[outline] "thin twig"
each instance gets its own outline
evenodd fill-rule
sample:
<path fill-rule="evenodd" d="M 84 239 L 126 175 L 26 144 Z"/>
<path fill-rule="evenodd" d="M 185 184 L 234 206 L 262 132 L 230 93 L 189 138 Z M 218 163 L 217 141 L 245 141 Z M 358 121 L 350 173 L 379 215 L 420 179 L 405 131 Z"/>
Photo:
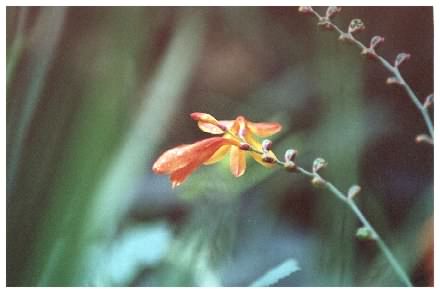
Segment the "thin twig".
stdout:
<path fill-rule="evenodd" d="M 430 135 L 433 141 L 433 124 L 428 112 L 428 109 L 425 107 L 423 105 L 408 83 L 401 75 L 399 70 L 397 66 L 394 66 L 383 57 L 379 55 L 374 51 L 373 52 L 374 56 L 383 66 L 386 69 L 395 77 L 397 81 L 404 89 L 418 110 L 421 114 L 428 129 Z M 325 21 L 325 25 L 333 29 L 339 33 L 340 37 L 347 39 L 353 43 L 363 51 L 368 49 L 363 43 L 358 40 L 350 33 L 346 33 L 340 29 L 337 25 L 332 22 L 330 18 L 325 18 L 318 13 L 312 8 L 310 6 L 310 12 L 320 21 Z"/>
<path fill-rule="evenodd" d="M 354 199 L 349 198 L 330 182 L 322 178 L 319 174 L 310 172 L 300 167 L 297 167 L 299 172 L 304 175 L 308 177 L 313 178 L 318 177 L 323 183 L 324 187 L 335 195 L 340 200 L 348 206 L 356 216 L 362 223 L 372 234 L 372 239 L 376 241 L 379 247 L 400 279 L 406 286 L 411 287 L 412 283 L 406 273 L 402 268 L 393 254 L 381 237 L 379 233 L 375 230 L 353 200 Z"/>

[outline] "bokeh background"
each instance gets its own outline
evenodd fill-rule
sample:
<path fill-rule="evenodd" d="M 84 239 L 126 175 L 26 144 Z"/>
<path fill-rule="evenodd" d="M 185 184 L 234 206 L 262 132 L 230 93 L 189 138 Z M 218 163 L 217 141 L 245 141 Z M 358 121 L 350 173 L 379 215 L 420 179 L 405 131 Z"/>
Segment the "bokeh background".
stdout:
<path fill-rule="evenodd" d="M 345 191 L 354 183 L 363 186 L 357 202 L 419 287 L 432 285 L 433 152 L 432 146 L 414 143 L 415 136 L 426 131 L 421 117 L 402 89 L 384 84 L 388 74 L 377 62 L 361 57 L 357 48 L 337 41 L 336 33 L 319 30 L 314 18 L 298 13 L 297 7 L 7 7 L 7 286 L 248 286 L 267 271 L 286 260 L 294 260 L 301 269 L 278 282 L 276 286 L 402 286 L 373 242 L 358 240 L 354 235 L 360 223 L 332 194 L 312 187 L 308 179 L 282 170 L 262 168 L 249 159 L 246 174 L 237 179 L 230 174 L 227 161 L 200 169 L 181 186 L 172 190 L 168 178 L 151 173 L 152 162 L 166 149 L 207 137 L 188 116 L 192 112 L 207 112 L 222 120 L 242 115 L 253 121 L 277 121 L 283 124 L 283 131 L 273 137 L 275 153 L 281 154 L 291 146 L 299 151 L 298 163 L 309 169 L 315 157 L 323 157 L 330 163 L 323 175 Z M 374 34 L 386 37 L 379 52 L 391 62 L 399 52 L 409 52 L 412 58 L 401 67 L 402 73 L 421 99 L 433 92 L 433 7 L 344 7 L 334 22 L 345 29 L 352 18 L 362 18 L 367 28 L 358 37 L 366 44 Z M 315 8 L 323 15 L 326 7 Z"/>

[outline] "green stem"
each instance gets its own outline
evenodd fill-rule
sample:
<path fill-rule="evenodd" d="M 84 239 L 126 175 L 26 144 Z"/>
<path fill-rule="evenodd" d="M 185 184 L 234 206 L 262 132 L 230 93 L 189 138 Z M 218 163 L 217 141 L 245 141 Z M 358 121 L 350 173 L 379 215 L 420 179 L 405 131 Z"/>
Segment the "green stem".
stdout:
<path fill-rule="evenodd" d="M 427 127 L 432 140 L 434 139 L 433 132 L 433 124 L 426 107 L 424 107 L 417 96 L 409 85 L 401 75 L 398 67 L 391 65 L 386 59 L 374 52 L 374 55 L 381 64 L 397 79 L 399 83 L 404 89 L 418 110 L 421 114 Z M 326 19 L 326 23 L 331 26 L 334 30 L 338 32 L 340 36 L 345 36 L 353 43 L 362 50 L 366 50 L 367 48 L 364 44 L 355 38 L 352 34 L 346 33 L 343 31 L 329 19 Z M 322 20 L 324 18 L 312 8 L 312 12 L 318 20 Z"/>
<path fill-rule="evenodd" d="M 366 228 L 372 232 L 373 239 L 377 242 L 379 248 L 385 256 L 395 272 L 401 281 L 408 287 L 412 287 L 412 284 L 409 278 L 397 260 L 379 234 L 373 227 L 353 200 L 347 196 L 331 183 L 325 180 L 318 174 L 307 171 L 299 166 L 298 171 L 302 174 L 308 177 L 313 178 L 317 177 L 322 180 L 326 189 L 333 193 L 340 200 L 348 206 Z"/>

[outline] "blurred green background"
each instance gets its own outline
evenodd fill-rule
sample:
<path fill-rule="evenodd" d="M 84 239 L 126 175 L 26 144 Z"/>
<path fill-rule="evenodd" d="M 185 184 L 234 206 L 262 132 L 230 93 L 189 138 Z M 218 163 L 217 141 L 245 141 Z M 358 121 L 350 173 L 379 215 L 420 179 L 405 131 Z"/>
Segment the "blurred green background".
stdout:
<path fill-rule="evenodd" d="M 299 13 L 297 7 L 7 7 L 7 286 L 248 286 L 270 269 L 287 260 L 293 260 L 301 268 L 274 285 L 283 286 L 401 286 L 391 268 L 372 242 L 356 240 L 354 234 L 359 224 L 350 212 L 329 193 L 312 187 L 308 179 L 281 170 L 263 168 L 249 159 L 246 174 L 237 179 L 230 174 L 227 161 L 198 170 L 180 187 L 172 190 L 167 177 L 154 175 L 150 169 L 155 159 L 166 149 L 207 137 L 188 116 L 192 112 L 207 112 L 220 119 L 232 119 L 241 114 L 253 121 L 277 121 L 283 124 L 283 131 L 274 137 L 274 151 L 281 156 L 286 148 L 299 149 L 298 163 L 309 169 L 315 157 L 324 157 L 330 164 L 323 174 L 343 191 L 355 183 L 364 188 L 356 201 L 419 287 L 430 285 L 429 257 L 423 260 L 432 230 L 429 225 L 433 215 L 433 147 L 414 144 L 414 136 L 426 131 L 421 117 L 402 90 L 385 84 L 388 74 L 378 63 L 361 57 L 357 48 L 337 41 L 337 34 L 318 29 L 315 19 Z M 362 18 L 367 28 L 359 37 L 366 44 L 373 35 L 385 36 L 385 42 L 378 51 L 390 61 L 401 51 L 410 53 L 413 58 L 402 66 L 402 72 L 420 98 L 430 94 L 433 88 L 433 7 L 345 7 L 334 21 L 345 29 L 352 18 Z M 325 6 L 316 9 L 323 15 Z"/>

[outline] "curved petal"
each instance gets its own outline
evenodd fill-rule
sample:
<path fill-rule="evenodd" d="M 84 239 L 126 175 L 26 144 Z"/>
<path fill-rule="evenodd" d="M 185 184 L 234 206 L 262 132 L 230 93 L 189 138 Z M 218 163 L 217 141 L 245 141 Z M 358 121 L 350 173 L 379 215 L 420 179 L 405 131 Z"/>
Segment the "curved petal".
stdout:
<path fill-rule="evenodd" d="M 165 152 L 157 159 L 152 168 L 153 171 L 158 174 L 169 174 L 179 169 L 181 169 L 193 164 L 199 165 L 210 158 L 222 145 L 233 144 L 237 145 L 237 142 L 231 139 L 220 137 L 214 137 L 199 141 L 193 144 L 181 145 Z"/>
<path fill-rule="evenodd" d="M 260 123 L 256 123 L 248 121 L 247 124 L 248 127 L 251 132 L 261 137 L 265 137 L 270 136 L 280 131 L 282 128 L 281 124 L 274 122 L 270 122 L 264 123 L 266 122 Z"/>
<path fill-rule="evenodd" d="M 178 186 L 193 172 L 201 165 L 194 163 L 186 166 L 171 173 L 170 179 L 172 184 L 172 188 L 174 188 Z"/>
<path fill-rule="evenodd" d="M 213 164 L 221 160 L 225 157 L 227 153 L 230 149 L 230 147 L 229 145 L 225 145 L 221 147 L 208 159 L 208 160 L 204 162 L 204 165 L 208 165 Z"/>
<path fill-rule="evenodd" d="M 215 134 L 222 134 L 225 132 L 219 127 L 220 123 L 211 115 L 206 113 L 196 112 L 195 112 L 190 114 L 191 118 L 199 123 L 198 124 L 198 125 L 201 130 L 208 133 Z"/>
<path fill-rule="evenodd" d="M 191 113 L 190 116 L 193 120 L 197 121 L 201 121 L 214 124 L 217 124 L 218 122 L 212 115 L 205 113 L 197 112 L 193 112 L 195 113 Z"/>
<path fill-rule="evenodd" d="M 207 133 L 214 134 L 223 134 L 224 132 L 223 130 L 216 126 L 210 123 L 201 121 L 198 121 L 198 127 L 203 131 Z"/>
<path fill-rule="evenodd" d="M 229 131 L 235 135 L 239 135 L 238 134 L 240 127 L 240 123 L 237 119 L 232 121 L 232 124 L 230 124 Z"/>
<path fill-rule="evenodd" d="M 240 150 L 239 148 L 235 146 L 231 146 L 230 155 L 230 167 L 232 174 L 236 177 L 238 177 L 244 174 L 246 167 L 246 162 L 245 151 Z"/>

